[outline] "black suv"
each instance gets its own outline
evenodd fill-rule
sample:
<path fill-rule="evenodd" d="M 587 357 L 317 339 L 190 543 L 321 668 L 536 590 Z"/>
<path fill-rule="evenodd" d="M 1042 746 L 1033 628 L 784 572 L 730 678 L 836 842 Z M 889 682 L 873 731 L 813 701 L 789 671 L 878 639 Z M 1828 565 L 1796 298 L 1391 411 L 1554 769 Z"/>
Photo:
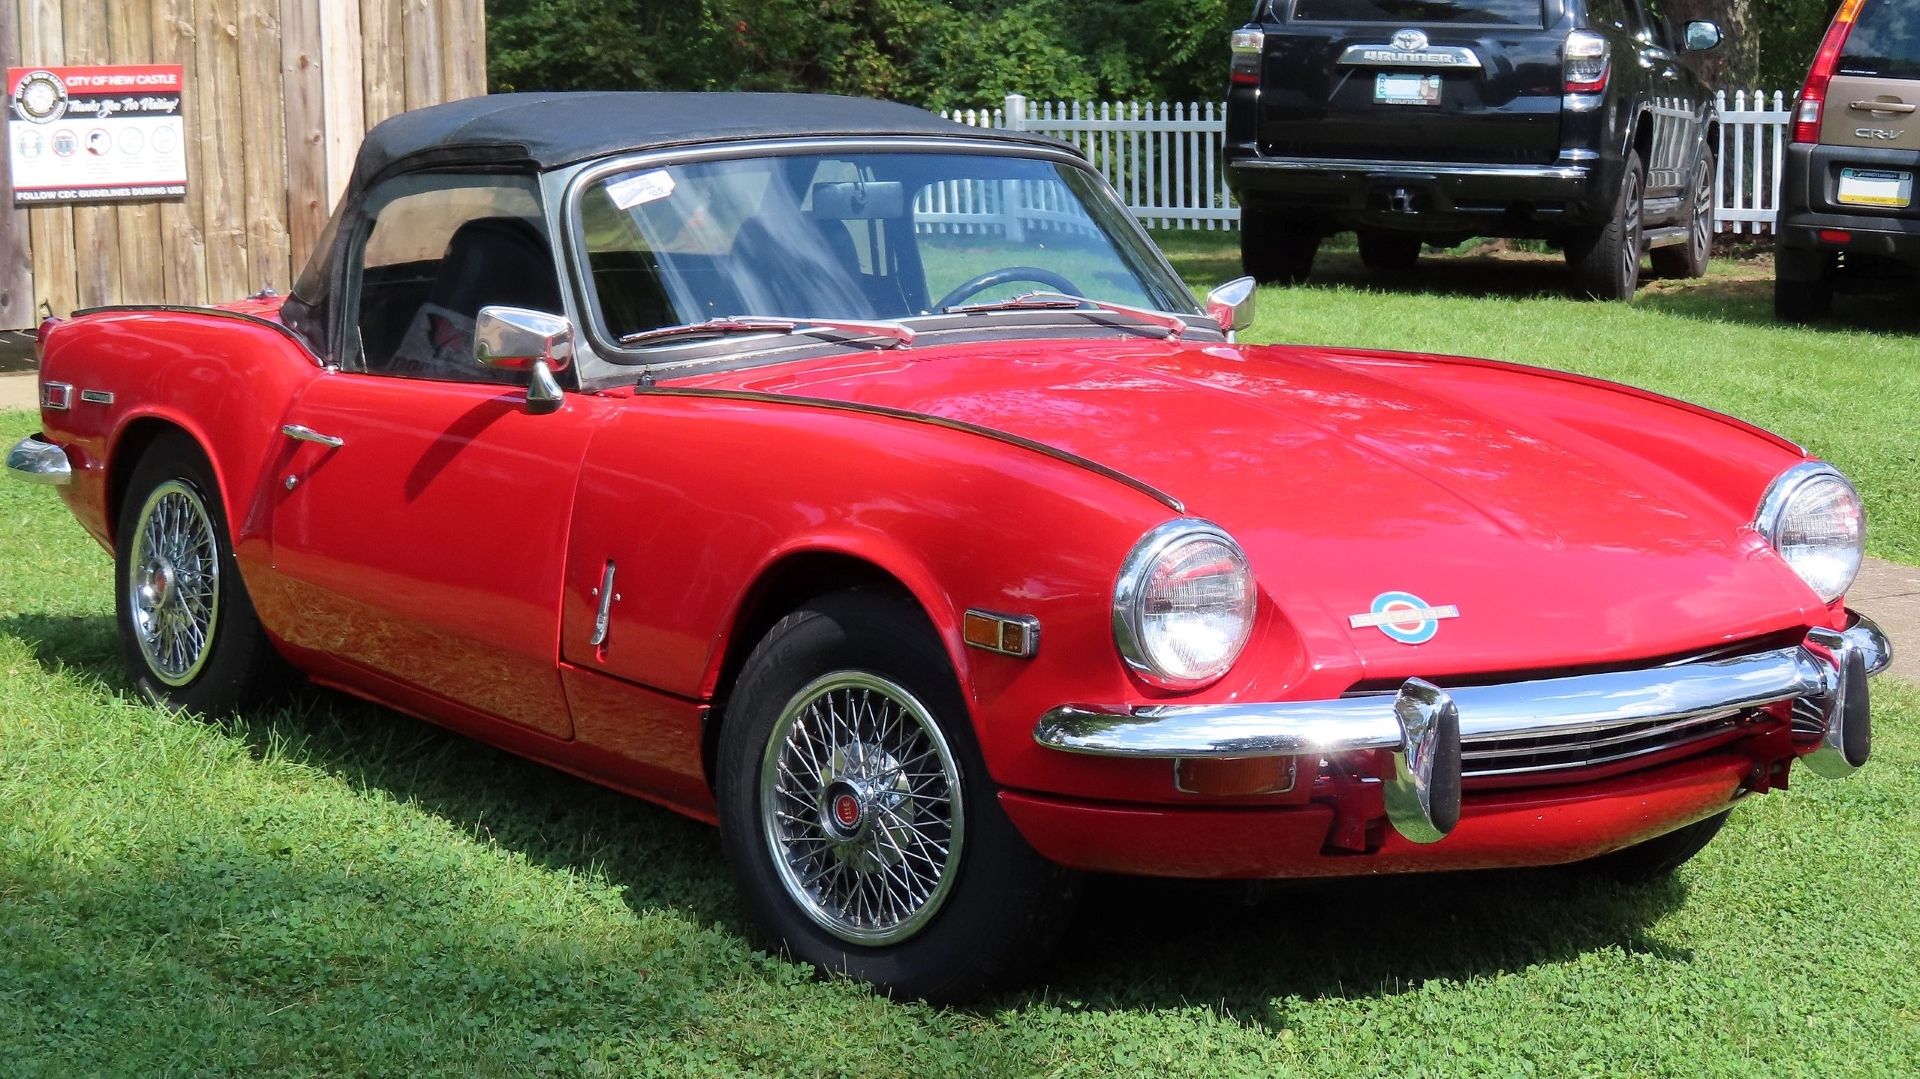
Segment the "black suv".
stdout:
<path fill-rule="evenodd" d="M 1787 152 L 1780 209 L 1776 224 L 1776 313 L 1785 320 L 1802 321 L 1826 314 L 1831 307 L 1836 276 L 1873 274 L 1890 269 L 1910 276 L 1920 264 L 1920 209 L 1913 196 L 1920 165 L 1920 9 L 1910 0 L 1849 0 L 1838 8 L 1795 106 L 1793 140 Z"/>
<path fill-rule="evenodd" d="M 1704 274 L 1712 237 L 1717 121 L 1711 93 L 1679 60 L 1680 53 L 1716 48 L 1722 35 L 1714 23 L 1693 22 L 1676 32 L 1657 0 L 1258 0 L 1251 22 L 1233 34 L 1225 152 L 1227 177 L 1242 207 L 1242 253 L 1246 272 L 1262 281 L 1296 282 L 1306 278 L 1322 238 L 1338 231 L 1357 230 L 1362 260 L 1372 269 L 1411 268 L 1423 244 L 1450 245 L 1474 236 L 1541 238 L 1562 246 L 1582 291 L 1601 298 L 1630 299 L 1638 283 L 1642 254 L 1651 248 L 1655 270 L 1674 277 Z"/>

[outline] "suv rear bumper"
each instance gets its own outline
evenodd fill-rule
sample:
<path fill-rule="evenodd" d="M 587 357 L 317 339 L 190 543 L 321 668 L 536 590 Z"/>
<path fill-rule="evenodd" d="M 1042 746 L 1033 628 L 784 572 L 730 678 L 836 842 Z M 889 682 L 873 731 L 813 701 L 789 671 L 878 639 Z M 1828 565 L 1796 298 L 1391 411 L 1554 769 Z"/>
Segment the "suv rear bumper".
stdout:
<path fill-rule="evenodd" d="M 1517 213 L 1526 219 L 1569 222 L 1584 221 L 1594 175 L 1592 164 L 1564 161 L 1548 166 L 1439 162 L 1386 162 L 1352 159 L 1236 156 L 1229 150 L 1226 177 L 1242 204 L 1333 215 L 1340 225 L 1373 224 L 1412 230 L 1445 231 L 1455 227 L 1484 228 L 1490 220 Z"/>
<path fill-rule="evenodd" d="M 1843 252 L 1888 258 L 1920 267 L 1920 217 L 1913 212 L 1840 209 L 1834 201 L 1835 176 L 1842 165 L 1912 172 L 1920 171 L 1920 155 L 1911 151 L 1795 144 L 1788 146 L 1779 213 L 1776 222 L 1776 245 L 1784 258 L 1799 269 L 1813 252 Z M 1846 242 L 1821 239 L 1822 230 L 1850 233 Z"/>

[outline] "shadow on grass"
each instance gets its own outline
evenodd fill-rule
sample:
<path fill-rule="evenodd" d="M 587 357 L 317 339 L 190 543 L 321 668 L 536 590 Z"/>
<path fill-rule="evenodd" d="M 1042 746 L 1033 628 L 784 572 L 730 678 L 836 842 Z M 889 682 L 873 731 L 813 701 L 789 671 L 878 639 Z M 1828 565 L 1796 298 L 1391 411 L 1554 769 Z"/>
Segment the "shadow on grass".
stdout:
<path fill-rule="evenodd" d="M 1687 956 L 1647 936 L 1646 928 L 1685 899 L 1680 881 L 1629 889 L 1565 871 L 1532 870 L 1264 885 L 1100 877 L 1090 882 L 1084 907 L 1040 983 L 987 1000 L 982 1013 L 1067 1002 L 1104 1011 L 1206 1005 L 1245 1023 L 1282 1028 L 1286 1019 L 1273 1010 L 1275 999 L 1364 998 L 1398 994 L 1431 981 L 1482 978 L 1609 947 L 1683 961 Z M 224 727 L 256 752 L 310 766 L 358 788 L 380 791 L 556 871 L 603 875 L 637 912 L 664 909 L 685 912 L 696 925 L 720 924 L 738 936 L 746 931 L 711 828 L 388 710 L 324 690 L 305 688 L 278 707 L 225 721 Z M 0 632 L 28 642 L 41 666 L 96 681 L 104 695 L 133 696 L 119 667 L 111 618 L 18 616 L 0 620 Z"/>

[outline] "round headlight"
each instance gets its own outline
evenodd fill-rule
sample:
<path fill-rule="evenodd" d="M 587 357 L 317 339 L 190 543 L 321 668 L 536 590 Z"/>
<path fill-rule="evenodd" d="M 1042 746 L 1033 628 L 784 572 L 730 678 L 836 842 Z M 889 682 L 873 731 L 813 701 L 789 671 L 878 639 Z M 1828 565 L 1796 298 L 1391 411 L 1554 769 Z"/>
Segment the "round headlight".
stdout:
<path fill-rule="evenodd" d="M 1156 527 L 1137 544 L 1124 563 L 1115 587 L 1113 620 L 1117 645 L 1125 661 L 1149 681 L 1166 688 L 1195 689 L 1216 681 L 1233 665 L 1251 634 L 1256 603 L 1254 582 L 1245 556 L 1229 535 L 1209 522 L 1185 518 Z"/>
<path fill-rule="evenodd" d="M 1865 536 L 1865 512 L 1860 497 L 1845 476 L 1824 462 L 1805 462 L 1790 469 L 1775 480 L 1764 497 L 1754 526 L 1822 600 L 1830 603 L 1845 595 L 1862 565 Z"/>

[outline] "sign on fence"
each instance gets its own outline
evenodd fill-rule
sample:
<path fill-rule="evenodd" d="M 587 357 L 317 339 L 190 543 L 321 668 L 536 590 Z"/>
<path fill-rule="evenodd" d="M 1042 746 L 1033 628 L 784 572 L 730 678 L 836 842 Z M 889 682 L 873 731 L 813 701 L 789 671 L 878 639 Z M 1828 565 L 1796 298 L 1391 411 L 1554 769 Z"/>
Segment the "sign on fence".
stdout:
<path fill-rule="evenodd" d="M 947 117 L 963 124 L 1038 132 L 1059 137 L 1075 145 L 1103 173 L 1135 215 L 1150 228 L 1237 229 L 1239 216 L 1219 161 L 1224 132 L 1224 106 L 1216 102 L 1076 102 L 1034 101 L 1010 94 L 999 108 L 949 111 Z M 1739 91 L 1730 97 L 1723 91 L 1717 95 L 1720 124 L 1716 216 L 1721 231 L 1739 233 L 1770 231 L 1776 214 L 1791 106 L 1783 92 Z M 942 223 L 958 227 L 972 214 L 1001 213 L 983 208 L 943 208 Z"/>
<path fill-rule="evenodd" d="M 187 178 L 185 132 L 181 109 L 183 70 L 182 65 L 122 65 L 8 69 L 10 171 L 15 205 L 184 198 Z"/>

